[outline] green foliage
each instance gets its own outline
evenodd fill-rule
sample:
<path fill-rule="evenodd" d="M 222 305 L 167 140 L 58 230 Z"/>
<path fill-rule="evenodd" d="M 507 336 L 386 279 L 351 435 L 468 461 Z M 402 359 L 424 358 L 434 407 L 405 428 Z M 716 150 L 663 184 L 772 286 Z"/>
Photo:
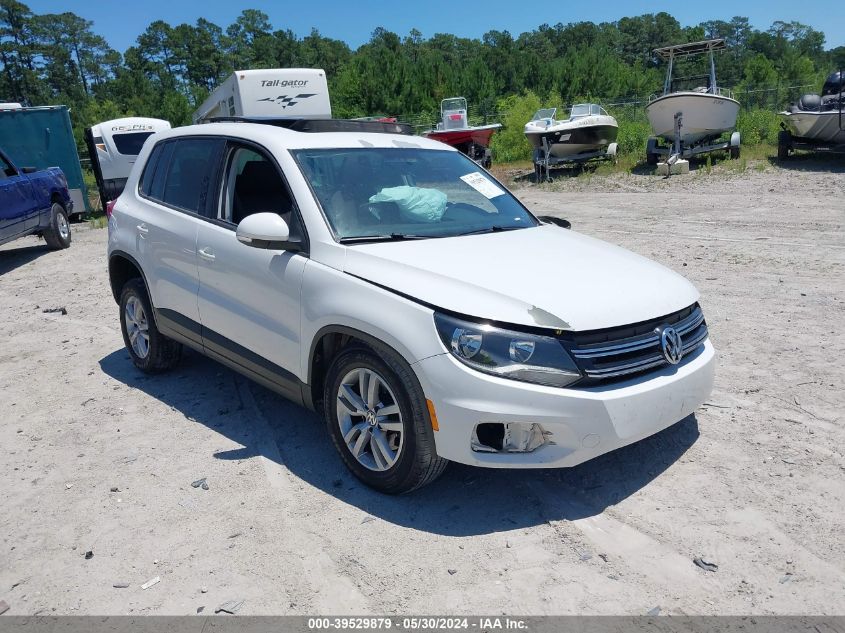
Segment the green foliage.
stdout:
<path fill-rule="evenodd" d="M 96 179 L 92 170 L 85 165 L 82 170 L 83 181 L 88 192 L 88 196 L 91 207 L 94 213 L 102 213 L 101 203 L 96 182 Z M 82 156 L 87 156 L 87 151 L 79 155 Z"/>
<path fill-rule="evenodd" d="M 646 117 L 644 108 L 640 106 L 621 108 L 617 110 L 611 109 L 609 113 L 616 118 L 619 126 L 617 141 L 619 153 L 644 157 L 648 138 L 651 134 L 651 128 Z"/>
<path fill-rule="evenodd" d="M 780 116 L 776 113 L 768 110 L 758 109 L 742 110 L 737 118 L 737 128 L 741 135 L 742 145 L 754 145 L 762 143 L 776 144 L 779 130 Z"/>
<path fill-rule="evenodd" d="M 527 90 L 523 95 L 512 95 L 498 101 L 498 110 L 505 113 L 502 120 L 503 128 L 492 137 L 491 148 L 495 159 L 500 162 L 508 162 L 531 159 L 532 149 L 525 136 L 524 131 L 525 124 L 531 120 L 533 114 L 542 107 L 541 101 L 537 95 Z"/>

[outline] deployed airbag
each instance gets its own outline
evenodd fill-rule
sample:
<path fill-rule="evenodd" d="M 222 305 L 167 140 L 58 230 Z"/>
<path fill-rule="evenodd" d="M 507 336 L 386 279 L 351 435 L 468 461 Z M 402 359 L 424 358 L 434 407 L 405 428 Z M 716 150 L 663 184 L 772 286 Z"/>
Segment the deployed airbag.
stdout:
<path fill-rule="evenodd" d="M 403 216 L 407 219 L 418 221 L 435 222 L 440 220 L 445 212 L 447 200 L 446 194 L 436 189 L 407 186 L 401 186 L 385 188 L 369 198 L 369 203 L 390 202 L 395 203 Z"/>

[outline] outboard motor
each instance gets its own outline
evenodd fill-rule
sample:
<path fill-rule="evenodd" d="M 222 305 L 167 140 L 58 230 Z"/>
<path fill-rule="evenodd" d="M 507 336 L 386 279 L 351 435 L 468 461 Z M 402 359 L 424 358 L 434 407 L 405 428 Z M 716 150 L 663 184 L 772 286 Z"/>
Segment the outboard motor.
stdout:
<path fill-rule="evenodd" d="M 842 91 L 842 88 L 845 83 L 845 77 L 840 76 L 843 71 L 838 71 L 831 74 L 824 83 L 822 90 L 822 96 L 837 95 Z"/>

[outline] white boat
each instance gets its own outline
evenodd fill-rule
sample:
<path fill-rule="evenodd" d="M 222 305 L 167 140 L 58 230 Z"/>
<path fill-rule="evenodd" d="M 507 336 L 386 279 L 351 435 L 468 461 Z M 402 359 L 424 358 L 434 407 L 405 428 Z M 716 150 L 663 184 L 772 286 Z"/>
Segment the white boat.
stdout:
<path fill-rule="evenodd" d="M 659 48 L 654 51 L 660 58 L 668 62 L 667 72 L 662 95 L 653 97 L 646 108 L 648 117 L 654 136 L 673 144 L 684 155 L 699 153 L 695 146 L 702 151 L 710 151 L 724 147 L 703 147 L 709 142 L 734 129 L 740 106 L 739 102 L 733 98 L 730 92 L 717 85 L 713 52 L 726 49 L 723 38 L 703 41 Z M 673 78 L 675 60 L 697 55 L 709 55 L 709 74 L 691 77 Z M 739 140 L 737 136 L 735 148 L 738 153 Z"/>
<path fill-rule="evenodd" d="M 617 139 L 618 125 L 616 120 L 597 104 L 584 103 L 571 106 L 568 118 L 560 120 L 555 119 L 557 108 L 539 109 L 524 127 L 524 132 L 535 151 L 535 156 L 539 155 L 536 150 L 541 150 L 549 157 L 560 159 L 576 159 L 587 154 L 602 153 Z"/>
<path fill-rule="evenodd" d="M 786 158 L 791 149 L 826 149 L 845 152 L 845 77 L 839 72 L 834 72 L 828 78 L 823 87 L 821 95 L 812 94 L 804 95 L 786 111 L 780 113 L 786 130 L 779 135 L 779 158 Z"/>

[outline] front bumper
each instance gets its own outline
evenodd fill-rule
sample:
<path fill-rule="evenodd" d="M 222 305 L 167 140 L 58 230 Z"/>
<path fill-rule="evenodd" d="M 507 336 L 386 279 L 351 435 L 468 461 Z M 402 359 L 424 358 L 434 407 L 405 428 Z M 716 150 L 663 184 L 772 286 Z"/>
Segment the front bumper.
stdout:
<path fill-rule="evenodd" d="M 476 466 L 511 468 L 544 468 L 573 466 L 661 431 L 690 415 L 705 401 L 712 391 L 715 369 L 715 350 L 708 339 L 703 345 L 688 355 L 678 366 L 670 366 L 623 382 L 580 389 L 551 388 L 494 377 L 469 369 L 447 353 L 420 360 L 413 365 L 426 395 L 435 405 L 440 430 L 434 433 L 438 455 L 449 460 Z M 526 453 L 491 453 L 474 451 L 471 446 L 472 432 L 478 423 L 514 423 L 538 423 L 548 435 L 548 442 L 534 451 Z"/>

